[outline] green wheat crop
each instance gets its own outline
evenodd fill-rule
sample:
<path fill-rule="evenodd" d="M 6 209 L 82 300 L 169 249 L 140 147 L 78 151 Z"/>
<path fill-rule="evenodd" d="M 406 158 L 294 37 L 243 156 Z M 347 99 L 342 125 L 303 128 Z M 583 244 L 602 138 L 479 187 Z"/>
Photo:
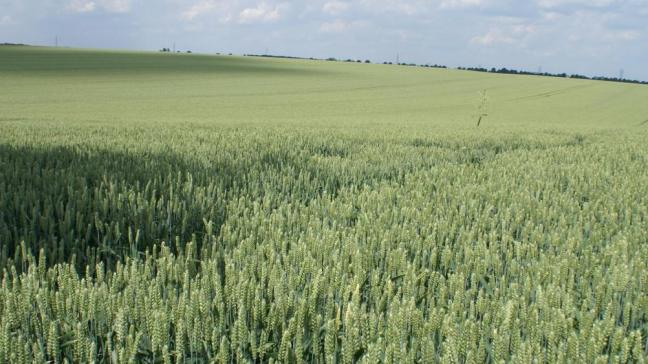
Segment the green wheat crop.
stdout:
<path fill-rule="evenodd" d="M 0 363 L 269 363 L 556 363 L 645 363 L 648 358 L 648 132 L 640 123 L 648 114 L 648 86 L 384 66 L 202 56 L 0 47 L 0 310 Z M 488 88 L 488 122 L 475 129 L 474 94 Z"/>

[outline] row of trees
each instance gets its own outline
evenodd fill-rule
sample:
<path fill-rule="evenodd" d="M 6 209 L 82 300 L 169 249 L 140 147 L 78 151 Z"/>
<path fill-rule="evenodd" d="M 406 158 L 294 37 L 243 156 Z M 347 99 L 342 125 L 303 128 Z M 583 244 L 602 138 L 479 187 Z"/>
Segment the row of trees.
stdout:
<path fill-rule="evenodd" d="M 414 67 L 434 68 L 446 68 L 448 67 L 444 65 L 432 64 L 434 65 L 426 64 L 419 64 L 421 65 L 414 63 L 396 63 L 384 61 L 383 64 L 388 65 L 394 65 Z"/>
<path fill-rule="evenodd" d="M 169 48 L 163 48 L 158 52 L 167 53 L 173 53 L 173 51 Z M 192 52 L 191 50 L 187 50 L 186 53 L 191 54 Z M 182 52 L 178 50 L 176 53 L 182 53 Z"/>
<path fill-rule="evenodd" d="M 620 82 L 642 84 L 648 84 L 648 81 L 641 81 L 622 78 L 598 76 L 590 77 L 579 74 L 556 73 L 540 72 L 534 72 L 503 68 L 494 68 L 489 69 L 480 67 L 458 67 L 458 69 L 463 70 L 479 72 L 483 72 L 507 74 L 532 75 L 540 76 L 569 78 L 598 80 L 603 81 Z"/>

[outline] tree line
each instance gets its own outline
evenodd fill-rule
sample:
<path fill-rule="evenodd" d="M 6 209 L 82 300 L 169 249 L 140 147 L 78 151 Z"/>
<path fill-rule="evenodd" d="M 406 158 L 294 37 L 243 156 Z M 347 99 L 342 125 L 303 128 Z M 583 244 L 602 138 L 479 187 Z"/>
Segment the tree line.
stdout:
<path fill-rule="evenodd" d="M 578 74 L 557 73 L 539 72 L 534 72 L 504 68 L 491 68 L 489 69 L 481 67 L 458 67 L 459 70 L 494 73 L 507 74 L 530 75 L 539 76 L 556 77 L 580 79 L 597 80 L 602 81 L 619 82 L 641 84 L 648 84 L 648 81 L 643 81 L 623 78 L 599 76 L 589 77 L 584 75 Z"/>
<path fill-rule="evenodd" d="M 458 70 L 481 72 L 505 74 L 527 75 L 553 77 L 595 80 L 601 81 L 618 82 L 640 84 L 648 84 L 648 81 L 644 81 L 632 79 L 614 77 L 596 76 L 590 77 L 580 74 L 555 73 L 543 72 L 535 72 L 505 68 L 505 67 L 500 68 L 466 67 L 457 67 Z M 414 67 L 433 68 L 440 68 L 447 69 L 447 66 L 438 64 L 422 64 L 384 61 L 382 64 L 387 65 L 394 65 Z M 310 58 L 264 54 L 260 55 L 254 54 L 249 54 L 245 56 L 278 58 L 297 59 L 322 60 L 317 58 L 310 57 Z M 350 59 L 338 59 L 334 57 L 330 57 L 323 60 L 334 62 L 373 63 L 369 60 L 363 61 L 359 59 L 358 60 Z"/>

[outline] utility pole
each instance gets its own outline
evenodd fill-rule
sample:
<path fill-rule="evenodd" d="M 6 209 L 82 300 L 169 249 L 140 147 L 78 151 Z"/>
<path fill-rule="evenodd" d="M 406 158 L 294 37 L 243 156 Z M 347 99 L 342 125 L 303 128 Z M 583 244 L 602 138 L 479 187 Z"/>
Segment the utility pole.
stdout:
<path fill-rule="evenodd" d="M 400 63 L 400 58 L 399 53 L 397 53 L 396 58 L 396 64 L 399 65 Z"/>
<path fill-rule="evenodd" d="M 173 42 L 173 53 L 177 52 L 176 51 L 176 44 L 177 43 Z"/>
<path fill-rule="evenodd" d="M 624 78 L 624 69 L 620 69 L 619 75 L 619 79 L 623 80 Z"/>
<path fill-rule="evenodd" d="M 55 36 L 55 47 L 58 47 L 58 36 Z"/>

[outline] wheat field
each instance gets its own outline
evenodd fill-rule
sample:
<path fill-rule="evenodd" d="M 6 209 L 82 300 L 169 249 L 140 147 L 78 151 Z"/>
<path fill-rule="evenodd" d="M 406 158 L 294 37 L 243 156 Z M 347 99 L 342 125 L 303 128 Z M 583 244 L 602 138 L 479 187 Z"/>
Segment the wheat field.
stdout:
<path fill-rule="evenodd" d="M 648 86 L 583 80 L 487 74 L 439 69 L 264 58 L 3 46 L 0 51 L 0 363 L 309 363 L 645 363 L 648 355 Z"/>

